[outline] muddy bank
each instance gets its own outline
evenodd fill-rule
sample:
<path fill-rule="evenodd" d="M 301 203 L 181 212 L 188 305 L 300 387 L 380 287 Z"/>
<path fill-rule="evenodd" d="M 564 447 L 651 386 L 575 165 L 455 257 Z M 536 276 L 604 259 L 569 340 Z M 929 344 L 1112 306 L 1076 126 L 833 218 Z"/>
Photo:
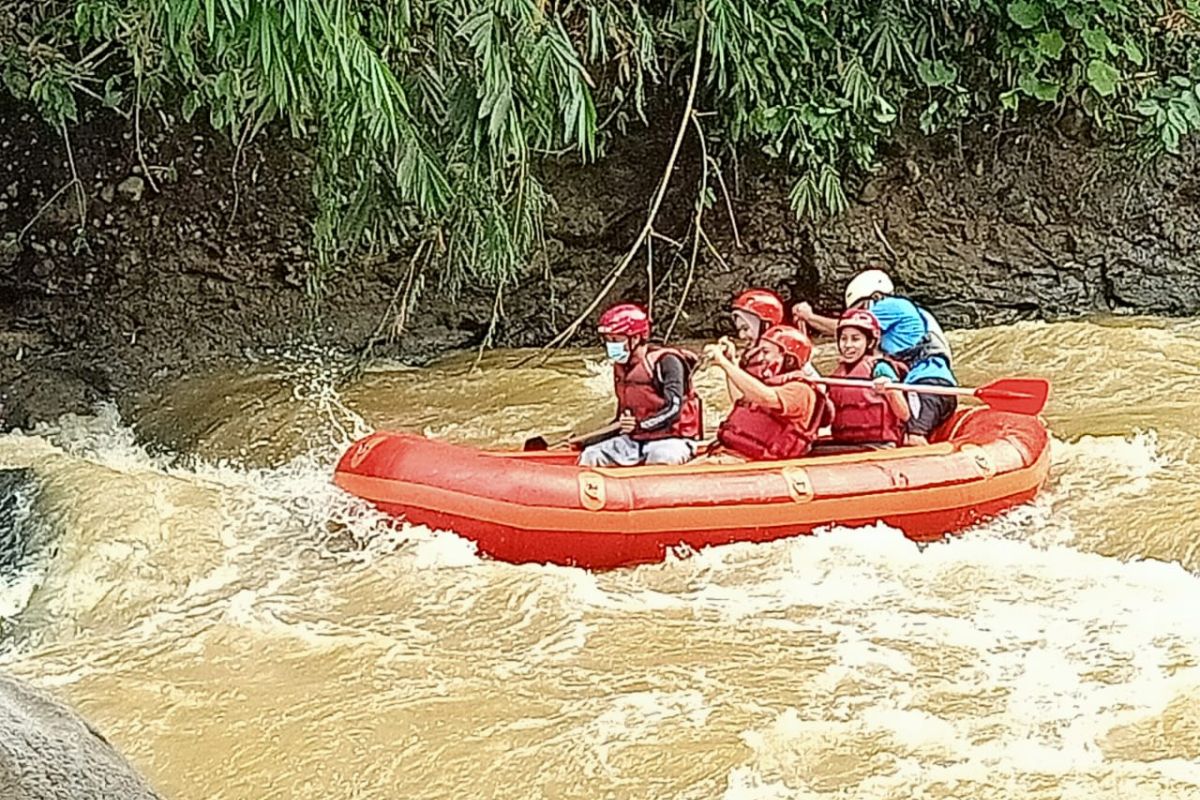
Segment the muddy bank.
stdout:
<path fill-rule="evenodd" d="M 430 273 L 417 315 L 401 330 L 395 317 L 411 279 L 407 258 L 363 262 L 330 281 L 317 304 L 304 288 L 310 266 L 311 158 L 281 135 L 264 137 L 241 152 L 208 130 L 175 128 L 168 137 L 147 122 L 140 153 L 132 123 L 104 117 L 74 132 L 71 145 L 83 198 L 69 184 L 72 172 L 64 142 L 22 108 L 0 106 L 0 393 L 7 425 L 23 426 L 112 397 L 127 407 L 176 375 L 261 358 L 301 345 L 338 358 L 363 352 L 417 362 L 449 348 L 478 345 L 486 335 L 496 299 L 491 291 L 469 286 L 451 303 Z M 720 310 L 734 290 L 761 283 L 833 310 L 846 277 L 865 265 L 886 265 L 913 295 L 931 305 L 951 327 L 1101 311 L 1189 314 L 1200 308 L 1200 271 L 1194 258 L 1200 231 L 1200 182 L 1192 175 L 1195 156 L 1163 163 L 1150 172 L 1052 130 L 1041 134 L 975 135 L 971 142 L 929 141 L 889 154 L 887 171 L 856 187 L 853 208 L 841 217 L 816 224 L 799 224 L 787 205 L 787 178 L 746 161 L 727 174 L 740 248 L 721 199 L 705 223 L 724 262 L 701 253 L 680 321 L 679 333 L 707 335 L 724 325 Z M 659 137 L 632 137 L 596 167 L 547 166 L 546 179 L 557 201 L 544 256 L 533 263 L 522 286 L 505 293 L 494 341 L 506 345 L 540 345 L 583 308 L 637 234 L 665 158 L 671 126 L 661 125 Z M 679 303 L 688 263 L 665 238 L 656 244 L 653 270 L 639 257 L 612 296 L 643 297 L 652 272 L 659 319 L 667 319 Z M 687 239 L 698 168 L 697 152 L 687 149 L 656 227 L 669 239 Z"/>

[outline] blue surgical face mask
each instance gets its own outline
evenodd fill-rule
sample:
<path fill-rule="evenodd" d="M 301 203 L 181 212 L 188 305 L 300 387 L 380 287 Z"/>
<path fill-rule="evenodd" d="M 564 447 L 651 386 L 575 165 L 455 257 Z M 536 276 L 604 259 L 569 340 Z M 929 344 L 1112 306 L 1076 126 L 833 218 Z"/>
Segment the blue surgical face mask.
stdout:
<path fill-rule="evenodd" d="M 626 342 L 614 342 L 610 341 L 605 343 L 607 357 L 613 362 L 623 364 L 629 361 L 630 354 Z"/>

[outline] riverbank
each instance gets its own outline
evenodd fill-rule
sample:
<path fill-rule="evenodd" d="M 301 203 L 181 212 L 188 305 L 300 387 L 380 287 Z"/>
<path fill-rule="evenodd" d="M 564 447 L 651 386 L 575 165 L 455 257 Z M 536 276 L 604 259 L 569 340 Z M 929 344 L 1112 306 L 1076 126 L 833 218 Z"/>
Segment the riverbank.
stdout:
<path fill-rule="evenodd" d="M 402 321 L 405 302 L 422 281 L 408 258 L 364 262 L 329 280 L 316 304 L 304 287 L 310 267 L 311 160 L 282 136 L 264 136 L 241 151 L 208 130 L 176 128 L 166 137 L 147 124 L 140 151 L 134 125 L 113 117 L 74 131 L 71 151 L 82 194 L 71 185 L 72 167 L 62 140 L 23 109 L 0 104 L 0 395 L 5 426 L 25 426 L 111 398 L 129 410 L 173 377 L 255 360 L 303 346 L 340 360 L 365 354 L 419 363 L 447 350 L 480 345 L 491 331 L 493 344 L 527 346 L 544 343 L 590 301 L 606 275 L 634 240 L 666 158 L 671 125 L 659 125 L 656 137 L 626 139 L 595 167 L 547 166 L 546 183 L 558 205 L 547 222 L 547 248 L 522 283 L 497 299 L 493 290 L 468 286 L 453 297 L 428 273 L 414 314 Z M 858 187 L 849 213 L 815 224 L 798 222 L 787 204 L 787 179 L 746 161 L 726 175 L 737 236 L 721 195 L 704 223 L 722 260 L 701 253 L 677 332 L 704 337 L 720 330 L 728 296 L 746 285 L 766 285 L 833 310 L 847 276 L 866 265 L 883 265 L 953 328 L 1096 312 L 1190 314 L 1200 311 L 1200 271 L 1193 266 L 1200 235 L 1200 181 L 1193 176 L 1196 153 L 1146 168 L 1099 150 L 1081 132 L 1060 125 L 1034 137 L 1019 131 L 978 131 L 961 144 L 951 139 L 928 140 L 889 154 L 886 170 Z M 699 155 L 686 147 L 656 227 L 669 240 L 688 237 Z M 655 246 L 656 317 L 669 320 L 680 300 L 689 265 L 665 242 Z M 611 296 L 645 297 L 647 271 L 640 258 Z"/>

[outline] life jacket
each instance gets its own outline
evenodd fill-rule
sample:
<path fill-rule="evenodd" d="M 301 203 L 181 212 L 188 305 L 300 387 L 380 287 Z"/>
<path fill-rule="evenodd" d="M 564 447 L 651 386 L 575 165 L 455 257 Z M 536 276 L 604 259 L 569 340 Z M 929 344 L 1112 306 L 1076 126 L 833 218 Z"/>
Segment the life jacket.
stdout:
<path fill-rule="evenodd" d="M 673 423 L 662 428 L 646 431 L 636 430 L 629 436 L 637 442 L 668 438 L 700 438 L 703 434 L 701 405 L 693 384 L 693 374 L 699 362 L 698 356 L 688 350 L 650 345 L 642 357 L 629 364 L 614 364 L 614 382 L 618 405 L 618 416 L 629 410 L 639 423 L 662 411 L 667 401 L 655 376 L 656 363 L 665 355 L 673 355 L 683 360 L 687 373 L 681 411 Z"/>
<path fill-rule="evenodd" d="M 919 314 L 925 328 L 925 332 L 921 340 L 911 347 L 890 355 L 910 368 L 922 361 L 935 357 L 940 357 L 945 359 L 947 366 L 952 366 L 952 354 L 949 342 L 943 330 L 937 320 L 924 308 L 909 300 Z"/>
<path fill-rule="evenodd" d="M 743 398 L 737 401 L 728 417 L 723 421 L 718 431 L 718 439 L 720 444 L 753 460 L 784 460 L 802 457 L 808 453 L 826 417 L 823 396 L 814 390 L 813 407 L 808 421 L 804 424 L 775 410 L 764 408 L 748 402 Z M 779 376 L 762 379 L 767 386 L 780 386 L 789 382 L 805 380 L 802 372 L 791 372 Z"/>
<path fill-rule="evenodd" d="M 905 425 L 895 414 L 886 398 L 869 388 L 829 386 L 829 395 L 836 409 L 831 428 L 831 438 L 838 443 L 892 443 L 898 445 L 903 442 Z M 840 362 L 831 377 L 846 378 L 870 381 L 877 361 L 875 357 L 865 356 L 849 369 Z"/>

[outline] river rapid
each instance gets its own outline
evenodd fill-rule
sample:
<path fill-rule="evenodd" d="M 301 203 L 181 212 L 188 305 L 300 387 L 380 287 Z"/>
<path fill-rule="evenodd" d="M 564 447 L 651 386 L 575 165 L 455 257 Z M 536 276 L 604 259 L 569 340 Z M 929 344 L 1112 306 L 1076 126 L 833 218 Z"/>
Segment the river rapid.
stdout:
<path fill-rule="evenodd" d="M 0 467 L 27 467 L 11 523 L 26 552 L 0 581 L 1 669 L 57 692 L 78 707 L 170 798 L 814 798 L 1200 798 L 1200 364 L 1200 322 L 1138 318 L 1021 325 L 952 334 L 964 383 L 1023 373 L 1050 376 L 1054 389 L 1046 415 L 1054 436 L 1051 480 L 1038 501 L 947 541 L 921 547 L 883 526 L 708 550 L 662 564 L 602 573 L 482 561 L 469 543 L 449 533 L 388 525 L 374 511 L 329 484 L 335 459 L 353 438 L 376 428 L 404 428 L 459 442 L 504 446 L 608 415 L 610 379 L 594 351 L 562 351 L 542 365 L 511 366 L 525 353 L 491 352 L 472 373 L 473 353 L 421 370 L 382 365 L 335 393 L 321 368 L 303 359 L 182 381 L 137 414 L 138 433 L 109 406 L 23 434 L 0 435 Z M 724 407 L 716 372 L 701 379 L 714 418 Z"/>

